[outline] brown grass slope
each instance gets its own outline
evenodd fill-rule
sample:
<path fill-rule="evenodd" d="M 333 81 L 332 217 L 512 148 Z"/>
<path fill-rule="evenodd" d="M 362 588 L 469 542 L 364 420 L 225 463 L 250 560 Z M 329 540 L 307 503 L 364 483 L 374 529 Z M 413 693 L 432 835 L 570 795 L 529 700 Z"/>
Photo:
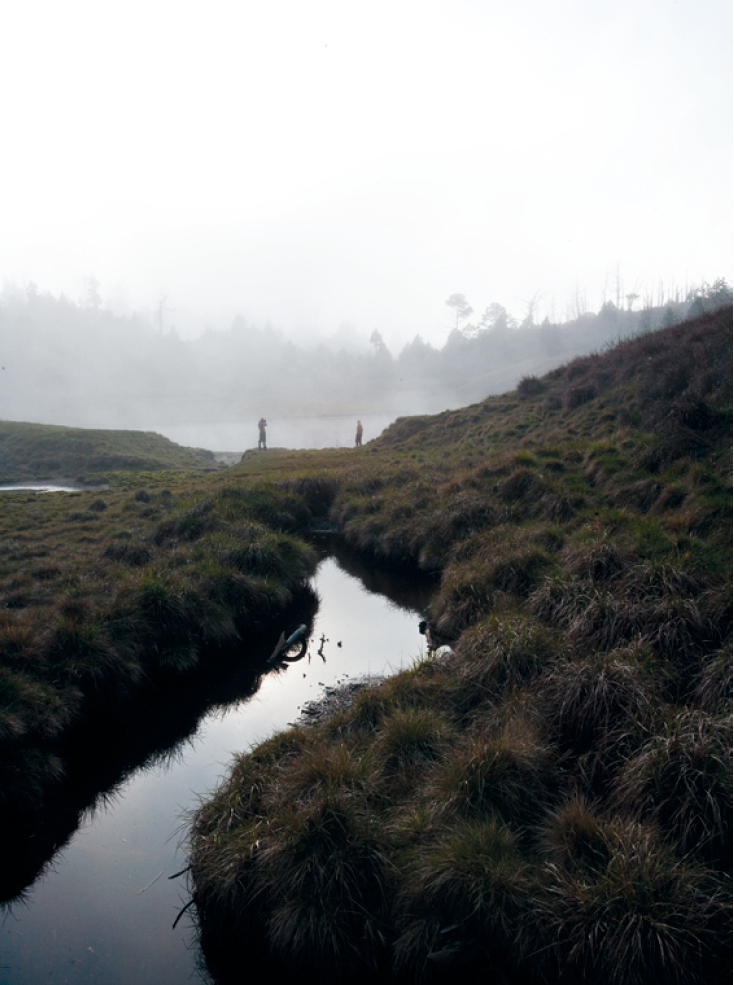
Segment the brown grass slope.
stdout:
<path fill-rule="evenodd" d="M 193 817 L 191 844 L 193 887 L 205 950 L 221 983 L 273 973 L 272 962 L 306 980 L 445 981 L 460 973 L 469 982 L 680 983 L 730 980 L 731 855 L 731 345 L 731 308 L 686 324 L 621 343 L 607 352 L 576 360 L 544 377 L 523 379 L 515 392 L 436 417 L 400 420 L 357 455 L 304 457 L 292 465 L 327 492 L 323 505 L 354 551 L 441 573 L 430 616 L 437 631 L 454 640 L 454 654 L 427 660 L 361 695 L 350 709 L 313 728 L 293 728 L 236 759 L 224 785 Z M 281 470 L 274 489 L 294 486 Z"/>
<path fill-rule="evenodd" d="M 217 468 L 213 453 L 202 450 L 183 447 L 154 432 L 90 429 L 19 422 L 0 421 L 0 482 L 20 482 L 36 479 L 90 480 L 97 483 L 105 479 L 104 473 L 123 471 L 156 471 L 172 469 L 187 471 Z"/>

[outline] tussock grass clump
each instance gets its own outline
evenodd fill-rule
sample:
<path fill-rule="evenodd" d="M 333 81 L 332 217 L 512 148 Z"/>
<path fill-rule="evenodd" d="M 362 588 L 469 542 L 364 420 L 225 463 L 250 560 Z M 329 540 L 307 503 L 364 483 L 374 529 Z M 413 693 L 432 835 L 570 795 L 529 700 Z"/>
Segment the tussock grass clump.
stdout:
<path fill-rule="evenodd" d="M 585 825 L 588 850 L 565 859 L 566 864 L 546 863 L 541 886 L 528 912 L 537 938 L 535 961 L 537 969 L 559 981 L 591 981 L 614 985 L 642 985 L 649 983 L 705 982 L 726 957 L 727 895 L 706 870 L 677 856 L 652 827 L 618 819 L 596 827 L 589 818 Z"/>
<path fill-rule="evenodd" d="M 114 543 L 107 546 L 103 553 L 103 557 L 134 567 L 143 567 L 151 561 L 152 557 L 151 551 L 146 547 L 140 544 L 122 543 Z"/>
<path fill-rule="evenodd" d="M 554 562 L 547 551 L 519 539 L 516 543 L 493 544 L 490 540 L 483 548 L 473 550 L 469 559 L 452 562 L 444 570 L 438 597 L 431 607 L 440 631 L 449 635 L 454 636 L 476 623 L 496 606 L 505 604 L 505 597 L 525 599 L 533 591 L 541 576 Z"/>
<path fill-rule="evenodd" d="M 546 388 L 546 384 L 540 379 L 532 374 L 521 378 L 517 386 L 517 392 L 522 397 L 526 397 L 535 396 L 543 392 Z"/>
<path fill-rule="evenodd" d="M 13 744 L 34 734 L 47 738 L 55 737 L 63 731 L 78 713 L 81 696 L 78 691 L 67 689 L 63 691 L 49 682 L 37 679 L 5 667 L 0 667 L 0 746 Z"/>
<path fill-rule="evenodd" d="M 596 805 L 581 794 L 574 793 L 549 812 L 540 826 L 538 838 L 543 855 L 550 865 L 573 872 L 580 868 L 593 868 L 606 865 L 610 857 L 606 835 L 607 822 L 599 813 Z"/>
<path fill-rule="evenodd" d="M 222 550 L 219 555 L 222 562 L 242 572 L 246 572 L 252 575 L 282 579 L 304 579 L 310 576 L 316 567 L 316 555 L 314 550 L 303 542 L 281 533 L 273 532 L 261 527 L 250 526 L 245 532 L 241 545 Z"/>
<path fill-rule="evenodd" d="M 38 813 L 49 793 L 59 788 L 66 775 L 64 764 L 60 756 L 41 746 L 25 746 L 21 745 L 16 748 L 4 749 L 0 761 L 0 804 L 2 808 L 4 821 L 22 820 L 26 815 Z"/>
<path fill-rule="evenodd" d="M 655 678 L 643 648 L 633 646 L 583 657 L 573 656 L 560 658 L 549 668 L 539 685 L 540 712 L 560 743 L 582 752 L 595 743 L 616 747 L 617 753 L 621 754 L 625 746 L 637 736 L 644 736 L 652 726 L 657 702 Z"/>
<path fill-rule="evenodd" d="M 684 709 L 668 717 L 661 732 L 651 737 L 634 757 L 629 760 L 621 771 L 615 793 L 616 801 L 644 818 L 653 818 L 687 852 L 696 852 L 701 857 L 731 866 L 732 828 L 732 759 L 731 718 L 718 718 L 699 710 Z"/>
<path fill-rule="evenodd" d="M 52 673 L 65 683 L 78 686 L 84 693 L 98 697 L 116 691 L 124 692 L 137 684 L 142 677 L 143 669 L 140 663 L 115 648 L 103 623 L 98 620 L 82 620 L 60 615 L 55 625 L 49 631 L 42 645 L 44 655 Z"/>
<path fill-rule="evenodd" d="M 533 683 L 540 676 L 548 661 L 556 657 L 560 644 L 558 636 L 544 625 L 521 618 L 503 619 L 492 615 L 463 633 L 456 649 L 462 660 L 455 673 L 452 689 L 452 703 L 464 716 L 492 701 L 498 700 L 506 693 Z"/>
<path fill-rule="evenodd" d="M 371 969 L 376 971 L 384 961 L 385 902 L 393 880 L 379 840 L 373 836 L 371 819 L 347 797 L 328 794 L 314 799 L 303 809 L 280 819 L 276 838 L 266 838 L 256 852 L 255 887 L 269 901 L 268 936 L 270 945 L 293 969 L 308 970 L 318 968 L 323 980 L 343 980 L 343 975 Z M 311 905 L 314 898 L 320 900 L 317 910 Z"/>
<path fill-rule="evenodd" d="M 399 901 L 401 918 L 394 947 L 394 965 L 397 972 L 409 972 L 419 980 L 424 980 L 434 970 L 458 969 L 476 955 L 497 968 L 515 948 L 517 929 L 528 901 L 531 872 L 512 831 L 499 820 L 492 818 L 483 821 L 457 821 L 443 834 L 415 853 L 410 865 L 410 879 Z"/>
<path fill-rule="evenodd" d="M 159 546 L 168 541 L 195 541 L 207 533 L 221 528 L 221 520 L 214 510 L 214 503 L 211 497 L 198 502 L 175 518 L 167 520 L 160 524 L 154 536 L 154 543 Z"/>
<path fill-rule="evenodd" d="M 711 655 L 703 664 L 699 678 L 696 684 L 695 695 L 697 705 L 703 710 L 712 714 L 723 713 L 731 713 L 732 699 L 732 647 L 731 643 Z"/>
<path fill-rule="evenodd" d="M 547 803 L 553 784 L 553 754 L 551 749 L 525 721 L 515 719 L 503 728 L 486 729 L 454 744 L 433 770 L 428 781 L 428 795 L 430 799 L 468 817 L 495 814 L 515 824 L 526 825 L 536 819 Z"/>
<path fill-rule="evenodd" d="M 435 759 L 439 754 L 450 728 L 444 718 L 428 708 L 414 708 L 409 707 L 395 709 L 381 717 L 377 748 L 388 766 L 403 768 L 422 761 Z"/>

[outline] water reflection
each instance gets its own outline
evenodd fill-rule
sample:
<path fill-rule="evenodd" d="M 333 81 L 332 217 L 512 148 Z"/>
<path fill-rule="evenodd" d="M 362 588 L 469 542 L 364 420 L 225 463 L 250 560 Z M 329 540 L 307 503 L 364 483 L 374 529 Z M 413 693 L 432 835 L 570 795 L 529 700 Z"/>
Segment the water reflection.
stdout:
<path fill-rule="evenodd" d="M 175 985 L 198 978 L 196 950 L 192 951 L 189 914 L 171 931 L 174 918 L 187 898 L 184 878 L 171 879 L 185 864 L 178 846 L 185 813 L 217 785 L 233 753 L 245 750 L 296 719 L 302 708 L 328 688 L 368 675 L 378 676 L 411 663 L 421 650 L 417 613 L 425 607 L 432 583 L 370 568 L 341 555 L 323 561 L 313 582 L 320 599 L 318 611 L 290 612 L 283 628 L 286 637 L 304 622 L 309 632 L 306 650 L 299 662 L 268 661 L 277 643 L 275 637 L 248 645 L 245 658 L 221 666 L 216 675 L 204 675 L 119 721 L 107 723 L 94 745 L 77 748 L 68 787 L 53 805 L 52 814 L 21 842 L 17 838 L 0 862 L 6 900 L 15 896 L 16 904 L 3 923 L 0 983 L 7 985 L 49 980 L 127 985 L 130 981 Z M 29 885 L 28 905 L 18 905 L 17 893 Z M 346 569 L 364 571 L 365 586 Z"/>
<path fill-rule="evenodd" d="M 267 669 L 267 657 L 272 649 L 269 639 L 259 639 L 249 644 L 246 663 L 240 655 L 224 654 L 211 665 L 165 692 L 165 699 L 155 693 L 122 716 L 108 715 L 71 737 L 61 752 L 67 773 L 63 789 L 50 801 L 32 829 L 17 830 L 9 823 L 0 821 L 0 904 L 11 902 L 30 885 L 43 873 L 52 857 L 65 846 L 79 828 L 115 804 L 120 790 L 131 777 L 144 770 L 167 769 L 182 757 L 185 744 L 191 741 L 204 716 L 213 709 L 229 707 L 255 694 Z M 313 598 L 309 605 L 292 609 L 285 617 L 291 619 L 313 619 L 317 602 Z"/>
<path fill-rule="evenodd" d="M 4 485 L 0 486 L 0 492 L 17 492 L 21 491 L 42 493 L 49 492 L 74 492 L 85 491 L 108 488 L 107 486 L 74 486 L 50 484 L 19 484 L 15 485 Z"/>

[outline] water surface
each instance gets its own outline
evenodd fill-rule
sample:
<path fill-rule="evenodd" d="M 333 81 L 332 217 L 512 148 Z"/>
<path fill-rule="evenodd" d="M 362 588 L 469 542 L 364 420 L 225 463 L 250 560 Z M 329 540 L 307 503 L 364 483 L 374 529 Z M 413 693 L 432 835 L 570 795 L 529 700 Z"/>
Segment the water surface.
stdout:
<path fill-rule="evenodd" d="M 194 731 L 169 750 L 162 750 L 84 812 L 78 829 L 27 893 L 27 899 L 6 912 L 0 933 L 0 982 L 4 985 L 93 982 L 102 985 L 176 985 L 203 980 L 189 913 L 185 914 L 174 931 L 171 927 L 187 897 L 185 877 L 170 878 L 186 865 L 180 843 L 185 815 L 219 784 L 233 753 L 247 749 L 295 720 L 304 704 L 319 697 L 324 688 L 368 675 L 381 676 L 411 664 L 422 653 L 417 614 L 428 602 L 428 586 L 365 568 L 366 585 L 359 579 L 359 564 L 329 557 L 322 562 L 313 582 L 321 601 L 314 625 L 309 657 L 264 676 L 256 693 L 238 702 L 237 693 L 247 696 L 256 684 L 250 671 L 234 668 L 229 681 L 219 681 L 210 696 L 219 703 L 201 716 Z M 323 659 L 317 654 L 323 636 Z"/>
<path fill-rule="evenodd" d="M 44 493 L 45 492 L 72 492 L 87 491 L 93 488 L 104 488 L 106 487 L 71 486 L 51 484 L 16 484 L 12 485 L 0 485 L 0 492 L 11 492 L 24 491 Z"/>
<path fill-rule="evenodd" d="M 267 434 L 267 443 L 270 448 L 309 449 L 354 447 L 357 416 L 337 415 L 309 417 L 275 418 L 269 417 L 265 408 L 264 414 L 268 421 Z M 155 426 L 150 429 L 183 446 L 207 449 L 213 451 L 242 451 L 257 447 L 258 441 L 257 419 L 224 422 L 198 423 Z M 395 420 L 395 415 L 367 415 L 361 418 L 364 430 L 363 444 L 377 437 Z"/>

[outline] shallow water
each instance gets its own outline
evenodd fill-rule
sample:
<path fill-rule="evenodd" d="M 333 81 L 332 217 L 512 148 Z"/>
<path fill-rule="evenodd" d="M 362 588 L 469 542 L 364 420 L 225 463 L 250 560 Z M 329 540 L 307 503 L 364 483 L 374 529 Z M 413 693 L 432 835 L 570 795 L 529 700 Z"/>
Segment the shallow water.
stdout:
<path fill-rule="evenodd" d="M 4 485 L 0 486 L 0 492 L 10 492 L 25 491 L 42 493 L 47 492 L 77 492 L 87 490 L 93 487 L 66 486 L 51 484 L 18 484 L 16 485 Z"/>
<path fill-rule="evenodd" d="M 302 705 L 319 697 L 324 688 L 368 675 L 381 676 L 411 664 L 423 652 L 417 614 L 428 602 L 429 587 L 362 567 L 351 561 L 329 557 L 322 562 L 313 583 L 321 599 L 311 638 L 310 657 L 266 675 L 254 696 L 214 708 L 202 716 L 195 731 L 171 749 L 161 751 L 84 813 L 80 827 L 28 891 L 25 903 L 14 903 L 0 929 L 0 984 L 31 985 L 44 982 L 172 985 L 203 980 L 189 913 L 184 915 L 174 931 L 171 926 L 187 897 L 185 876 L 170 878 L 186 865 L 180 843 L 184 815 L 219 784 L 233 753 L 244 750 L 296 719 Z M 219 682 L 217 694 L 249 693 L 253 676 L 235 670 L 231 682 Z M 322 635 L 324 659 L 317 655 Z"/>

